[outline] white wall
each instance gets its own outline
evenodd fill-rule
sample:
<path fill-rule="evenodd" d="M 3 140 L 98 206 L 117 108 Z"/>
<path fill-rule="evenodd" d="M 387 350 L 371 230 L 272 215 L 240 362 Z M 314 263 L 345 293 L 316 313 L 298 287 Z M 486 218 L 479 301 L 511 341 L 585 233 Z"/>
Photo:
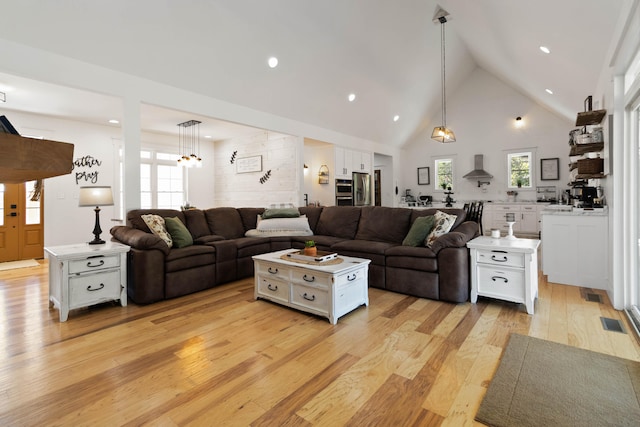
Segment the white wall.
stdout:
<path fill-rule="evenodd" d="M 261 132 L 253 136 L 237 138 L 215 142 L 215 148 L 214 173 L 215 177 L 215 200 L 213 205 L 207 207 L 220 207 L 224 206 L 239 207 L 265 207 L 273 203 L 292 203 L 297 206 L 302 205 L 303 164 L 302 160 L 303 139 L 298 137 L 279 135 L 273 136 L 268 132 Z M 231 158 L 236 151 L 235 159 L 257 156 L 262 156 L 262 170 L 258 172 L 236 173 L 236 163 L 231 163 Z M 260 180 L 271 170 L 271 175 L 262 184 Z"/>
<path fill-rule="evenodd" d="M 447 125 L 454 130 L 457 139 L 456 143 L 442 144 L 430 139 L 432 128 L 440 123 L 433 123 L 406 146 L 401 158 L 401 170 L 400 195 L 409 187 L 415 197 L 420 193 L 433 195 L 435 200 L 443 197 L 442 191 L 434 188 L 433 161 L 436 156 L 456 156 L 454 173 L 456 182 L 454 198 L 460 200 L 505 200 L 507 188 L 506 150 L 519 149 L 535 149 L 536 155 L 534 169 L 536 182 L 532 191 L 518 190 L 520 200 L 536 200 L 535 186 L 544 185 L 558 186 L 558 191 L 567 188 L 569 155 L 568 132 L 574 128 L 573 123 L 547 110 L 480 68 L 476 68 L 462 85 L 455 89 L 453 97 L 447 99 Z M 494 177 L 484 193 L 477 186 L 477 180 L 463 180 L 462 176 L 474 169 L 474 154 L 484 154 L 484 169 Z M 560 165 L 560 179 L 556 181 L 539 181 L 540 159 L 558 157 Z M 417 167 L 430 167 L 430 185 L 417 185 Z M 516 129 L 514 123 L 517 116 L 523 117 L 526 125 L 521 129 Z"/>

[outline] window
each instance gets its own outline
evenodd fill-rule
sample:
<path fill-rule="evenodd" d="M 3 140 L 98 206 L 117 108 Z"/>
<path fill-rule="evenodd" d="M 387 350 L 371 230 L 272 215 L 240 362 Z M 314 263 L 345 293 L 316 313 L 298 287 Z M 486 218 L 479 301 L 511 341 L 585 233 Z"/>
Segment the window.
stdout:
<path fill-rule="evenodd" d="M 36 224 L 40 224 L 41 210 L 41 200 L 33 201 L 30 200 L 30 196 L 34 189 L 36 181 L 30 181 L 25 183 L 25 224 L 29 225 Z"/>
<path fill-rule="evenodd" d="M 145 209 L 180 209 L 184 203 L 186 194 L 185 187 L 186 183 L 185 176 L 185 170 L 176 164 L 177 155 L 168 153 L 158 152 L 151 150 L 142 150 L 140 154 L 140 208 Z M 123 177 L 123 168 L 124 166 L 121 160 L 119 173 L 121 182 Z M 123 192 L 121 187 L 120 197 L 121 207 L 124 200 Z M 122 156 L 122 149 L 119 154 Z"/>
<path fill-rule="evenodd" d="M 508 181 L 508 188 L 532 188 L 532 173 L 531 166 L 533 163 L 532 152 L 516 152 L 507 154 L 508 176 L 507 183 Z"/>
<path fill-rule="evenodd" d="M 435 178 L 435 188 L 445 190 L 449 188 L 453 188 L 453 159 L 436 159 L 435 162 L 434 172 Z"/>
<path fill-rule="evenodd" d="M 4 184 L 0 184 L 0 226 L 4 225 L 4 196 L 5 188 Z"/>

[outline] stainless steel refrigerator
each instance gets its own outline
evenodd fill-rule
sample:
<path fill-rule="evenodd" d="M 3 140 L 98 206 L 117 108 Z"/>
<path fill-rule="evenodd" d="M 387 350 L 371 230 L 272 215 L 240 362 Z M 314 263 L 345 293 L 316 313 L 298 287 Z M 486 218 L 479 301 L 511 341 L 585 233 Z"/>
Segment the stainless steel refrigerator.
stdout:
<path fill-rule="evenodd" d="M 370 175 L 365 173 L 352 173 L 352 182 L 353 202 L 354 206 L 367 206 L 371 205 L 371 182 Z"/>

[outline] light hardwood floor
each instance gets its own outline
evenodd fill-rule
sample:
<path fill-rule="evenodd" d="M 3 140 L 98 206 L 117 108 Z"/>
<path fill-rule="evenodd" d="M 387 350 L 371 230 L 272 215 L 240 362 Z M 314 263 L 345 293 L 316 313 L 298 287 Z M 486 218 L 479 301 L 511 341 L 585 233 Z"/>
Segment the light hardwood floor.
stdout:
<path fill-rule="evenodd" d="M 334 326 L 324 319 L 253 298 L 253 279 L 243 280 L 193 295 L 146 306 L 109 304 L 71 312 L 67 322 L 59 323 L 57 310 L 48 309 L 48 272 L 45 261 L 42 266 L 0 272 L 0 326 L 3 343 L 0 356 L 0 426 L 89 425 L 145 425 L 266 426 L 349 425 L 358 426 L 479 425 L 473 419 L 511 333 L 523 334 L 640 361 L 640 348 L 623 313 L 614 310 L 603 291 L 604 304 L 584 301 L 585 289 L 541 282 L 535 316 L 527 315 L 523 305 L 483 299 L 477 304 L 448 304 L 370 288 L 370 307 L 362 307 L 344 317 Z M 630 334 L 603 331 L 599 316 L 621 319 Z"/>

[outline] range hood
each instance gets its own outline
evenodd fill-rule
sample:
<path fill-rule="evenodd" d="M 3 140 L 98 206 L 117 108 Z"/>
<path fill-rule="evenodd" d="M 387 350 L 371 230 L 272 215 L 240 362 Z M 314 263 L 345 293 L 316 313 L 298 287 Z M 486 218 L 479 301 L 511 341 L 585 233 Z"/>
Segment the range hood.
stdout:
<path fill-rule="evenodd" d="M 463 178 L 472 179 L 491 179 L 494 177 L 483 169 L 483 154 L 476 154 L 474 157 L 474 168 L 475 169 L 463 176 Z"/>

